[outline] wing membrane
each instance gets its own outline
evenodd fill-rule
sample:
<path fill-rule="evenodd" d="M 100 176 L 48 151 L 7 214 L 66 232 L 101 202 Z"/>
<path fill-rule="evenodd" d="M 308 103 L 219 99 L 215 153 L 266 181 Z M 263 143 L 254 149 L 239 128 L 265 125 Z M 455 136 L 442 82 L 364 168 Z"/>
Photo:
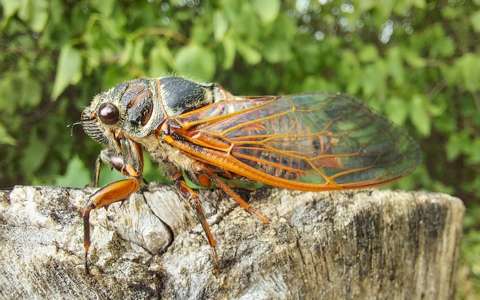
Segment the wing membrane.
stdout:
<path fill-rule="evenodd" d="M 420 158 L 418 146 L 405 132 L 384 118 L 374 113 L 367 107 L 355 99 L 344 95 L 314 94 L 308 95 L 283 96 L 278 98 L 245 98 L 234 101 L 217 103 L 179 117 L 178 121 L 188 129 L 182 133 L 193 144 L 228 154 L 229 158 L 221 167 L 229 170 L 229 163 L 261 171 L 252 173 L 251 177 L 246 173 L 242 175 L 268 184 L 261 174 L 288 181 L 289 187 L 302 186 L 312 186 L 311 190 L 346 188 L 374 185 L 393 180 L 413 170 Z M 217 166 L 221 163 L 213 161 L 209 162 Z"/>

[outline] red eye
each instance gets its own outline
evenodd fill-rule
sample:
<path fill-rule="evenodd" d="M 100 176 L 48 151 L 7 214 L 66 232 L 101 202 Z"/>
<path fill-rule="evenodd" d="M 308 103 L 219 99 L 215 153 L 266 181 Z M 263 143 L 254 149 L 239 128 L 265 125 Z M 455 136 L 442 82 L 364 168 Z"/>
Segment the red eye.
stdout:
<path fill-rule="evenodd" d="M 98 115 L 100 119 L 103 123 L 108 125 L 112 125 L 118 122 L 119 118 L 119 112 L 117 107 L 111 103 L 104 103 L 102 104 L 101 104 L 98 110 Z"/>

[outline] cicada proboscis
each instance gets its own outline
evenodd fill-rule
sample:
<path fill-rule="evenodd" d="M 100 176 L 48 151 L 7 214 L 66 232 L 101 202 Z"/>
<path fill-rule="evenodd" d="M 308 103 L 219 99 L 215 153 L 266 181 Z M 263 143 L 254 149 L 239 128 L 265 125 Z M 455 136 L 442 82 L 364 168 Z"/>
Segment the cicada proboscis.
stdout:
<path fill-rule="evenodd" d="M 81 120 L 85 133 L 106 146 L 99 156 L 99 161 L 110 165 L 128 177 L 103 187 L 91 196 L 82 213 L 84 220 L 84 242 L 86 267 L 88 271 L 87 257 L 90 243 L 89 215 L 91 211 L 125 199 L 140 189 L 142 182 L 143 150 L 148 151 L 154 159 L 167 165 L 171 175 L 181 191 L 191 197 L 216 261 L 215 240 L 204 215 L 198 195 L 186 184 L 182 173 L 202 185 L 210 185 L 222 190 L 248 212 L 254 215 L 263 223 L 268 223 L 269 219 L 245 201 L 227 182 L 225 178 L 240 178 L 258 182 L 274 187 L 305 191 L 323 191 L 362 188 L 390 182 L 412 171 L 420 160 L 419 146 L 405 132 L 355 99 L 344 95 L 323 93 L 281 96 L 234 96 L 217 84 L 202 84 L 178 77 L 165 77 L 157 79 L 139 79 L 120 84 L 109 90 L 96 96 L 82 114 Z M 97 164 L 95 182 L 98 182 L 99 164 Z"/>

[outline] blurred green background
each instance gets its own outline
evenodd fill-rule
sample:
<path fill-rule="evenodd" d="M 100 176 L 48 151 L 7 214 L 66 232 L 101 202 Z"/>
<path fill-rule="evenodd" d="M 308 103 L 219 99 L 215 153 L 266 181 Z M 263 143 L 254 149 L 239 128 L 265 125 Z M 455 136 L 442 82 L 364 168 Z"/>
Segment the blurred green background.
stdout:
<path fill-rule="evenodd" d="M 341 1 L 318 0 L 200 1 L 175 0 L 169 1 L 148 1 L 0 0 L 0 188 L 18 184 L 51 184 L 82 187 L 90 181 L 92 167 L 100 146 L 84 136 L 80 128 L 70 129 L 67 125 L 79 120 L 80 112 L 97 93 L 125 80 L 147 76 L 182 75 L 200 81 L 215 81 L 238 95 L 287 94 L 314 91 L 342 92 L 357 96 L 398 124 L 408 129 L 421 144 L 425 161 L 413 174 L 396 184 L 394 188 L 417 189 L 450 193 L 461 198 L 467 206 L 458 297 L 463 298 L 480 296 L 480 204 L 480 86 L 480 1 L 371 0 Z M 155 180 L 156 167 L 147 163 L 147 179 Z M 103 179 L 105 183 L 114 175 L 107 172 Z"/>

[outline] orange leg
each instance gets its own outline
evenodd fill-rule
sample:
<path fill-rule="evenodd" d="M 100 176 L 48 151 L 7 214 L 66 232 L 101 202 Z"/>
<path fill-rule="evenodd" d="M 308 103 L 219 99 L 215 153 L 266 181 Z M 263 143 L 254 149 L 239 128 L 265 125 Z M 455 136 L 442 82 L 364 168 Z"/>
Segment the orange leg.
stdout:
<path fill-rule="evenodd" d="M 234 200 L 246 211 L 251 214 L 255 216 L 264 224 L 269 224 L 271 220 L 258 210 L 253 207 L 227 185 L 222 179 L 217 176 L 213 174 L 211 174 L 212 177 L 216 185 L 221 189 Z"/>
<path fill-rule="evenodd" d="M 184 193 L 190 196 L 193 201 L 193 205 L 196 211 L 197 216 L 200 222 L 205 233 L 212 252 L 213 261 L 214 261 L 215 270 L 219 270 L 219 261 L 216 250 L 216 245 L 217 243 L 212 233 L 209 225 L 206 219 L 204 211 L 199 198 L 198 194 L 189 187 L 187 185 L 184 181 L 179 182 L 180 190 Z"/>
<path fill-rule="evenodd" d="M 94 185 L 98 185 L 101 163 L 106 163 L 129 178 L 116 181 L 105 186 L 90 196 L 87 205 L 80 211 L 84 222 L 84 239 L 85 261 L 85 271 L 89 274 L 88 263 L 88 252 L 91 244 L 90 231 L 90 212 L 95 209 L 102 208 L 106 208 L 113 203 L 125 200 L 132 194 L 139 191 L 142 179 L 143 163 L 143 154 L 141 145 L 130 140 L 125 139 L 121 139 L 117 141 L 120 146 L 121 152 L 120 154 L 109 148 L 102 150 L 95 164 L 95 170 Z"/>
<path fill-rule="evenodd" d="M 131 177 L 131 178 L 120 180 L 112 183 L 102 188 L 91 196 L 87 205 L 83 208 L 81 212 L 84 222 L 84 240 L 85 262 L 85 269 L 87 273 L 89 273 L 88 264 L 88 252 L 91 244 L 90 233 L 90 221 L 89 223 L 90 212 L 94 209 L 105 207 L 113 203 L 127 199 L 132 194 L 139 190 L 140 186 L 140 181 L 138 177 Z"/>

